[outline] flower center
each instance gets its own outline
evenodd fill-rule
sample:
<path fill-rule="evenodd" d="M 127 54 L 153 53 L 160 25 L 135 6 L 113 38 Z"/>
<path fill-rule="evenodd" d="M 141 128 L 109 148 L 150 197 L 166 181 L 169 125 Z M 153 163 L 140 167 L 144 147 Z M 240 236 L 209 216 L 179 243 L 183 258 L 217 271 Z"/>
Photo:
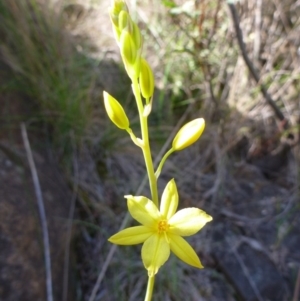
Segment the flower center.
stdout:
<path fill-rule="evenodd" d="M 162 220 L 158 222 L 158 232 L 160 233 L 164 232 L 168 230 L 169 226 L 167 222 L 167 220 Z"/>

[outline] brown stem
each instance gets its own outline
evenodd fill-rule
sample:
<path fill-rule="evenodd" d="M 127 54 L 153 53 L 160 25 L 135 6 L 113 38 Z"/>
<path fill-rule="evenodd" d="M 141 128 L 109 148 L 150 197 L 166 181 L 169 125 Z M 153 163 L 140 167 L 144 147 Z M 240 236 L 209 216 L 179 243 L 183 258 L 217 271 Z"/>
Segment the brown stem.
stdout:
<path fill-rule="evenodd" d="M 241 29 L 239 25 L 239 19 L 237 11 L 233 3 L 228 3 L 229 8 L 231 13 L 238 42 L 239 47 L 241 51 L 243 58 L 251 74 L 255 80 L 258 85 L 259 83 L 260 89 L 265 99 L 269 105 L 270 105 L 274 112 L 277 118 L 281 121 L 286 121 L 286 120 L 283 114 L 270 95 L 264 85 L 260 83 L 260 78 L 259 74 L 256 70 L 247 53 L 245 45 L 243 41 L 243 35 Z M 287 122 L 285 122 L 286 126 L 287 128 Z"/>

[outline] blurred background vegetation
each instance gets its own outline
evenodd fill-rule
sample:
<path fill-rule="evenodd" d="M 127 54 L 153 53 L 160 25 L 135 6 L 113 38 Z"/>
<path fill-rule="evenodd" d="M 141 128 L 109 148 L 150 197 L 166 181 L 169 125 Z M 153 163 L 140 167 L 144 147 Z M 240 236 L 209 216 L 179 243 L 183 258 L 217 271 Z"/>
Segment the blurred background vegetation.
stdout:
<path fill-rule="evenodd" d="M 261 0 L 241 1 L 201 0 L 130 0 L 128 5 L 141 30 L 144 40 L 143 53 L 154 70 L 156 85 L 154 108 L 149 121 L 155 160 L 161 156 L 161 150 L 168 148 L 167 139 L 171 139 L 182 124 L 197 116 L 205 117 L 207 125 L 205 133 L 197 145 L 172 157 L 161 176 L 160 189 L 172 177 L 176 177 L 183 206 L 200 206 L 216 218 L 213 225 L 191 240 L 207 268 L 203 271 L 195 271 L 172 258 L 159 277 L 156 286 L 155 300 L 299 300 L 300 281 L 299 264 L 300 241 L 291 236 L 299 225 L 299 191 L 300 61 L 300 2 L 295 0 Z M 124 105 L 132 122 L 134 130 L 138 132 L 138 120 L 129 81 L 124 71 L 108 17 L 109 0 L 0 0 L 0 56 L 1 150 L 23 147 L 19 135 L 20 122 L 25 122 L 36 151 L 51 154 L 76 197 L 75 211 L 65 221 L 73 224 L 71 251 L 74 257 L 71 265 L 73 300 L 140 300 L 146 286 L 146 279 L 140 258 L 140 248 L 119 248 L 112 259 L 106 259 L 111 246 L 105 240 L 119 228 L 125 216 L 126 205 L 122 198 L 124 194 L 135 193 L 145 172 L 141 155 L 125 134 L 111 125 L 103 110 L 102 91 L 107 90 Z M 251 253 L 250 260 L 238 257 L 238 250 L 245 240 L 255 250 L 267 254 L 268 259 L 259 265 L 274 268 L 276 273 L 270 268 L 270 284 L 263 285 L 247 269 L 259 260 Z M 228 248 L 228 242 L 218 238 L 219 230 L 228 238 L 234 239 L 237 246 L 233 253 L 240 264 L 239 269 L 226 264 L 227 254 L 218 250 Z M 99 274 L 108 262 L 109 267 L 94 299 L 89 299 Z M 282 292 L 273 298 L 271 292 L 282 285 Z M 148 195 L 148 188 L 145 184 L 139 192 Z M 228 270 L 235 270 L 235 278 Z M 259 228 L 266 223 L 270 228 Z M 247 284 L 241 284 L 243 275 Z M 242 294 L 249 289 L 248 297 Z M 242 34 L 237 40 L 239 28 Z M 273 238 L 266 241 L 264 236 Z M 273 279 L 275 273 L 279 278 Z"/>

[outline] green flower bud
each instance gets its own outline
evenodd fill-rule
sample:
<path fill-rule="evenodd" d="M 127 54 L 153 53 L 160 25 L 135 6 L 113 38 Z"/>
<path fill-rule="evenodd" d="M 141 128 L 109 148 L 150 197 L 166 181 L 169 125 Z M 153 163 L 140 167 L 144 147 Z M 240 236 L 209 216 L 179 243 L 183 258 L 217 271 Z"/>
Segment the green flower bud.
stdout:
<path fill-rule="evenodd" d="M 110 8 L 110 15 L 115 17 L 113 18 L 116 19 L 117 19 L 121 11 L 124 11 L 129 12 L 128 8 L 125 1 L 123 0 L 113 0 L 112 2 L 112 6 Z M 114 24 L 117 26 L 118 24 L 119 23 Z"/>
<path fill-rule="evenodd" d="M 119 21 L 118 17 L 118 14 L 115 14 L 113 10 L 114 9 L 110 9 L 109 11 L 109 15 L 112 23 L 114 27 L 118 27 L 118 19 Z"/>
<path fill-rule="evenodd" d="M 141 53 L 141 49 L 137 49 L 134 42 L 131 34 L 125 30 L 123 30 L 121 34 L 120 43 L 119 43 L 121 55 L 125 66 L 125 68 L 128 74 L 131 79 L 136 78 L 138 78 L 140 71 Z"/>
<path fill-rule="evenodd" d="M 127 30 L 123 30 L 121 34 L 120 43 L 120 49 L 121 53 L 124 63 L 130 67 L 131 66 L 133 67 L 137 57 L 137 49 L 131 35 L 130 34 Z"/>
<path fill-rule="evenodd" d="M 122 0 L 114 0 L 116 1 L 112 1 L 112 6 L 109 10 L 109 15 L 110 13 L 111 20 L 114 25 L 118 27 L 119 25 L 119 14 L 123 11 L 127 12 L 128 14 L 128 9 L 126 3 Z"/>
<path fill-rule="evenodd" d="M 140 48 L 137 53 L 137 57 L 135 63 L 133 67 L 133 72 L 135 77 L 136 75 L 137 79 L 140 73 L 141 61 L 141 52 L 142 52 Z"/>
<path fill-rule="evenodd" d="M 138 26 L 135 22 L 132 22 L 132 36 L 137 49 L 141 49 L 142 45 L 142 38 L 139 27 Z"/>
<path fill-rule="evenodd" d="M 108 115 L 112 122 L 118 127 L 125 130 L 129 129 L 129 121 L 127 116 L 123 108 L 119 102 L 113 97 L 111 95 L 104 91 L 103 93 L 104 101 L 105 108 Z"/>
<path fill-rule="evenodd" d="M 154 78 L 153 73 L 150 66 L 149 65 L 146 60 L 142 58 L 141 60 L 140 71 L 139 82 L 140 88 L 142 95 L 146 100 L 150 98 L 153 95 L 154 91 Z"/>
<path fill-rule="evenodd" d="M 119 17 L 122 12 L 126 12 L 128 14 L 129 11 L 128 10 L 126 3 L 122 0 L 116 0 L 112 1 L 112 6 L 109 11 L 109 13 L 113 27 L 113 29 L 117 42 L 119 42 L 121 33 L 121 31 L 119 28 Z"/>
<path fill-rule="evenodd" d="M 125 11 L 121 11 L 119 15 L 118 24 L 118 28 L 120 31 L 121 33 L 123 30 L 127 30 L 130 34 L 133 30 L 133 21 L 131 19 L 130 15 Z"/>
<path fill-rule="evenodd" d="M 172 144 L 172 148 L 174 151 L 178 151 L 183 149 L 191 145 L 198 140 L 202 133 L 203 133 L 205 126 L 205 122 L 203 118 L 198 118 L 185 124 L 178 132 L 174 139 Z"/>

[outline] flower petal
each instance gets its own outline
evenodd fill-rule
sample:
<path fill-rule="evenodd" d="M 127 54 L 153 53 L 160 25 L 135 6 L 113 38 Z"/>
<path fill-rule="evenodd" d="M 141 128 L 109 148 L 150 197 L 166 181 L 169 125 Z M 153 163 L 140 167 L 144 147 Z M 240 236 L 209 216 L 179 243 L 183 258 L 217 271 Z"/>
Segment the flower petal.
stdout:
<path fill-rule="evenodd" d="M 160 207 L 160 211 L 164 218 L 169 219 L 173 216 L 177 209 L 178 203 L 178 194 L 176 184 L 174 180 L 172 178 L 166 186 L 163 192 Z"/>
<path fill-rule="evenodd" d="M 170 224 L 169 232 L 182 236 L 188 236 L 192 235 L 196 233 L 202 228 L 204 227 L 206 223 L 212 220 L 212 217 L 206 213 L 204 211 L 197 208 L 187 208 L 181 210 L 177 212 L 172 216 L 168 222 L 169 226 Z"/>
<path fill-rule="evenodd" d="M 170 241 L 170 247 L 172 252 L 179 258 L 186 263 L 192 266 L 199 268 L 203 268 L 203 267 L 198 256 L 194 250 L 188 242 L 180 236 L 172 234 L 168 234 Z"/>
<path fill-rule="evenodd" d="M 110 237 L 108 240 L 112 243 L 120 245 L 132 245 L 141 243 L 148 239 L 153 233 L 150 228 L 143 226 L 134 226 L 136 227 L 131 227 L 123 230 Z"/>
<path fill-rule="evenodd" d="M 160 216 L 160 214 L 157 208 L 153 202 L 147 198 L 142 196 L 135 196 L 129 195 L 124 197 L 128 199 L 127 200 L 128 210 L 133 218 L 143 225 L 149 227 L 155 227 L 157 223 L 156 223 Z"/>
<path fill-rule="evenodd" d="M 151 277 L 155 275 L 158 271 L 161 266 L 166 262 L 169 257 L 170 253 L 170 246 L 166 239 L 164 235 L 162 235 L 154 234 L 145 241 L 142 248 L 142 257 L 143 263 L 148 272 L 149 277 Z"/>

